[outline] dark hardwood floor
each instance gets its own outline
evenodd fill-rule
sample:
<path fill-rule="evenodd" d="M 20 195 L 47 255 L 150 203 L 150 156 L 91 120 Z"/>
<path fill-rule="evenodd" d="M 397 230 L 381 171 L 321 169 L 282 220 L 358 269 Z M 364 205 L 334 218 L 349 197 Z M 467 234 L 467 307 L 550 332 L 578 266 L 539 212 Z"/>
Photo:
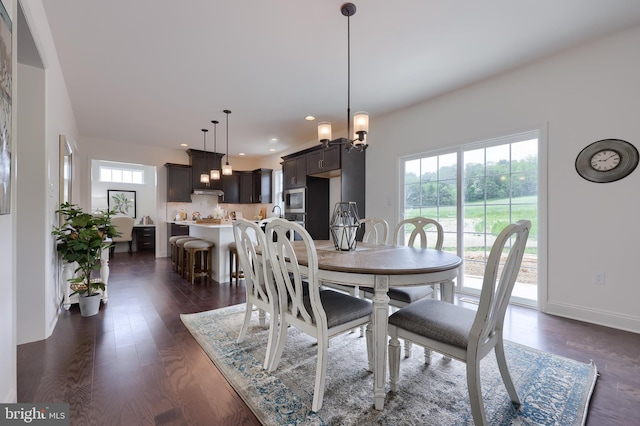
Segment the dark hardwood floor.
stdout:
<path fill-rule="evenodd" d="M 50 339 L 18 346 L 18 402 L 69 402 L 72 425 L 253 425 L 260 423 L 222 376 L 182 324 L 178 314 L 205 311 L 245 301 L 244 287 L 201 283 L 192 286 L 172 272 L 169 259 L 155 259 L 151 253 L 116 253 L 110 264 L 109 300 L 95 317 L 82 318 L 76 304 L 67 312 L 62 312 L 55 330 Z M 640 425 L 640 335 L 543 314 L 523 307 L 510 307 L 505 321 L 506 339 L 584 362 L 594 361 L 600 373 L 590 405 L 587 425 Z"/>

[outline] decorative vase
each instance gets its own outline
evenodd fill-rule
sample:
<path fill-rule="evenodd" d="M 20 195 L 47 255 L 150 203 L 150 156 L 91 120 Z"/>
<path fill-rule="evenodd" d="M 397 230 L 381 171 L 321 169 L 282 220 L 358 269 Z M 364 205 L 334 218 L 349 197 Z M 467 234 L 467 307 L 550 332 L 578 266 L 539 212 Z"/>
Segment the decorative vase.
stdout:
<path fill-rule="evenodd" d="M 357 211 L 357 206 L 355 202 L 338 202 L 335 206 L 330 225 L 330 229 L 335 248 L 340 251 L 350 251 L 356 249 L 356 235 L 360 225 L 358 212 Z"/>
<path fill-rule="evenodd" d="M 81 316 L 86 317 L 93 316 L 98 314 L 100 306 L 101 298 L 101 293 L 97 293 L 89 296 L 79 295 L 78 301 L 81 313 Z"/>

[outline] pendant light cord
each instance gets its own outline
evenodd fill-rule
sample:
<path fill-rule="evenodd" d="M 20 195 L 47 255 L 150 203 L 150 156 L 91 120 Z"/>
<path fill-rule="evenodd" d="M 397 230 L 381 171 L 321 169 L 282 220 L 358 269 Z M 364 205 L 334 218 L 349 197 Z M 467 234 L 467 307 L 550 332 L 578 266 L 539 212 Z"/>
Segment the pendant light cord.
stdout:
<path fill-rule="evenodd" d="M 347 120 L 348 124 L 347 131 L 347 140 L 351 140 L 352 136 L 351 127 L 351 121 L 350 98 L 350 16 L 347 16 L 348 28 L 347 33 L 347 44 L 348 44 L 347 48 L 348 64 L 347 63 L 348 76 L 347 93 L 348 91 L 347 100 Z"/>

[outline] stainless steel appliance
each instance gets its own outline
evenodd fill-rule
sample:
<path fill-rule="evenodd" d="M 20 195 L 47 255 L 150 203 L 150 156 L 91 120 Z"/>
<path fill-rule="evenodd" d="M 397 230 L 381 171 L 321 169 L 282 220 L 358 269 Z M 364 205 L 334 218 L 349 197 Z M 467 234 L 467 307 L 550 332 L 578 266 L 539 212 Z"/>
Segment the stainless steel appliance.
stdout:
<path fill-rule="evenodd" d="M 295 222 L 306 228 L 305 222 L 306 216 L 306 214 L 302 213 L 285 213 L 284 217 L 285 219 L 290 221 Z M 296 232 L 294 239 L 295 240 L 301 240 L 301 238 Z"/>
<path fill-rule="evenodd" d="M 306 192 L 306 188 L 298 188 L 294 189 L 289 189 L 284 191 L 285 213 L 306 213 L 306 202 L 305 198 Z"/>

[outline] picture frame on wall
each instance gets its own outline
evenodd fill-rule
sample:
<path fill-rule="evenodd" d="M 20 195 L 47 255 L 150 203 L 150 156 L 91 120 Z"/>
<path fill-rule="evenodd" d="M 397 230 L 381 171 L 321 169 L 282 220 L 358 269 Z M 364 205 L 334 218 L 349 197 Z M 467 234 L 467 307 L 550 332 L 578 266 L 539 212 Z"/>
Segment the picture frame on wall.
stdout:
<path fill-rule="evenodd" d="M 0 68 L 0 214 L 9 214 L 11 211 L 11 177 L 12 173 L 11 166 L 12 138 L 12 22 L 2 2 L 0 0 L 0 64 L 3 64 Z"/>
<path fill-rule="evenodd" d="M 124 190 L 107 190 L 108 210 L 116 210 L 116 214 L 136 218 L 136 191 Z"/>

